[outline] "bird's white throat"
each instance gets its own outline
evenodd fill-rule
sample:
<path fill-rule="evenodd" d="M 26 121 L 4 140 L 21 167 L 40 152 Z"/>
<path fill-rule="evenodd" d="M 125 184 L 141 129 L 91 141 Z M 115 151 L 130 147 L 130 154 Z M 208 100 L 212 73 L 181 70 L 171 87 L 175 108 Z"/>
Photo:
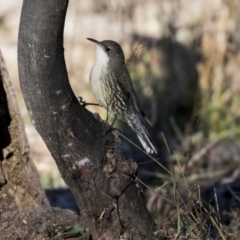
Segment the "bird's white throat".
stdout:
<path fill-rule="evenodd" d="M 109 59 L 106 52 L 104 50 L 101 46 L 97 45 L 96 46 L 96 56 L 94 64 L 91 71 L 90 78 L 90 85 L 94 96 L 97 101 L 101 106 L 106 107 L 105 96 L 103 91 L 102 82 L 102 78 L 108 66 Z"/>
<path fill-rule="evenodd" d="M 97 45 L 96 46 L 96 56 L 94 66 L 99 68 L 99 67 L 103 68 L 101 67 L 106 67 L 108 65 L 109 59 L 106 52 L 104 50 L 101 46 Z"/>
<path fill-rule="evenodd" d="M 106 52 L 104 50 L 101 46 L 97 45 L 96 46 L 96 55 L 94 64 L 91 71 L 90 82 L 96 82 L 100 80 L 103 73 L 107 67 L 108 65 L 109 59 Z"/>
<path fill-rule="evenodd" d="M 101 76 L 107 67 L 108 65 L 109 59 L 106 52 L 104 50 L 101 46 L 97 45 L 96 46 L 96 55 L 94 64 L 91 71 L 90 81 L 95 82 L 99 80 L 100 80 Z"/>

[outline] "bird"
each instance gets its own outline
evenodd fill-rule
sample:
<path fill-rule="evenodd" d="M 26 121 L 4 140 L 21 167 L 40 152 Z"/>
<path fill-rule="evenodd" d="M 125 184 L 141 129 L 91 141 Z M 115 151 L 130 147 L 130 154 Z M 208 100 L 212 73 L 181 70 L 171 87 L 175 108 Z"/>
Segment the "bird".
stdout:
<path fill-rule="evenodd" d="M 98 104 L 112 114 L 127 123 L 137 135 L 145 151 L 149 154 L 157 153 L 157 148 L 146 128 L 146 124 L 148 121 L 140 105 L 140 103 L 134 89 L 125 61 L 124 53 L 120 45 L 116 41 L 108 40 L 98 41 L 92 38 L 86 38 L 90 41 L 94 42 L 96 45 L 96 54 L 95 61 L 92 67 L 89 80 L 92 92 Z"/>

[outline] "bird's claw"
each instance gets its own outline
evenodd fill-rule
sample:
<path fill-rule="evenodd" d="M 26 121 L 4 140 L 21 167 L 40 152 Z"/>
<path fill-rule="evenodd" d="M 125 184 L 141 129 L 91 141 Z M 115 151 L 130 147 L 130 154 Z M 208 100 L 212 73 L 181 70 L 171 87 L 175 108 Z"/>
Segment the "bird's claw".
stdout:
<path fill-rule="evenodd" d="M 88 104 L 87 105 L 86 101 L 84 101 L 82 97 L 77 97 L 78 100 L 82 107 L 86 107 Z"/>
<path fill-rule="evenodd" d="M 115 130 L 119 132 L 120 133 L 122 132 L 117 128 L 113 127 L 109 126 L 111 127 L 106 131 L 106 134 L 110 132 Z"/>
<path fill-rule="evenodd" d="M 83 105 L 84 108 L 89 105 L 95 106 L 99 106 L 99 104 L 93 103 L 88 103 L 85 101 L 84 101 L 82 97 L 77 97 L 78 100 L 82 107 Z"/>

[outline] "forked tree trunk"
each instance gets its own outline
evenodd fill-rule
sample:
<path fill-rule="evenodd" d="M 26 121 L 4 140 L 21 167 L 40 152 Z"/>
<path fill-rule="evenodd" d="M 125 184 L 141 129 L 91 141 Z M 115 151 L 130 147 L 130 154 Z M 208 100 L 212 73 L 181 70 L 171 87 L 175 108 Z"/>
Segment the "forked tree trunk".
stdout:
<path fill-rule="evenodd" d="M 151 238 L 154 224 L 136 187 L 133 176 L 137 168 L 135 163 L 124 158 L 119 139 L 111 134 L 105 134 L 107 127 L 79 105 L 69 86 L 63 55 L 62 41 L 63 27 L 67 3 L 66 1 L 52 1 L 47 3 L 28 1 L 24 1 L 19 38 L 19 68 L 21 84 L 28 108 L 34 124 L 43 137 L 56 160 L 62 175 L 71 188 L 81 209 L 81 221 L 73 212 L 50 208 L 44 192 L 40 186 L 38 174 L 32 161 L 29 157 L 29 148 L 16 100 L 2 55 L 0 54 L 0 115 L 1 119 L 0 132 L 0 239 L 15 239 L 19 238 L 28 239 L 52 239 L 57 234 L 64 236 L 71 236 L 63 232 L 70 229 L 77 224 L 90 228 L 94 239 L 117 239 L 123 237 L 130 239 L 140 239 Z"/>

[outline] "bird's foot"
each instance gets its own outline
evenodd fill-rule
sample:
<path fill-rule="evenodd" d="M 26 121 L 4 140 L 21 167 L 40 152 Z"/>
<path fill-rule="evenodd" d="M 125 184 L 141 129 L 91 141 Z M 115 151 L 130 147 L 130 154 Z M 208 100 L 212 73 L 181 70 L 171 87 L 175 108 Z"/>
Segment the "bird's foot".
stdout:
<path fill-rule="evenodd" d="M 84 107 L 84 108 L 89 105 L 99 106 L 99 104 L 93 103 L 86 103 L 86 101 L 84 101 L 82 97 L 79 97 L 77 98 L 82 107 Z"/>
<path fill-rule="evenodd" d="M 110 125 L 108 122 L 109 116 L 107 116 L 106 123 L 109 127 L 107 131 L 105 132 L 106 134 L 110 132 L 111 131 L 116 130 L 120 132 L 120 130 L 119 129 L 114 127 L 114 124 L 116 120 L 117 116 L 118 115 L 114 115 L 114 118 L 112 123 Z"/>
<path fill-rule="evenodd" d="M 110 126 L 110 128 L 104 133 L 106 134 L 112 131 L 117 131 L 121 133 L 121 131 L 117 128 Z"/>
<path fill-rule="evenodd" d="M 114 115 L 114 119 L 111 125 L 109 125 L 113 128 L 115 122 L 117 118 L 117 115 Z"/>

